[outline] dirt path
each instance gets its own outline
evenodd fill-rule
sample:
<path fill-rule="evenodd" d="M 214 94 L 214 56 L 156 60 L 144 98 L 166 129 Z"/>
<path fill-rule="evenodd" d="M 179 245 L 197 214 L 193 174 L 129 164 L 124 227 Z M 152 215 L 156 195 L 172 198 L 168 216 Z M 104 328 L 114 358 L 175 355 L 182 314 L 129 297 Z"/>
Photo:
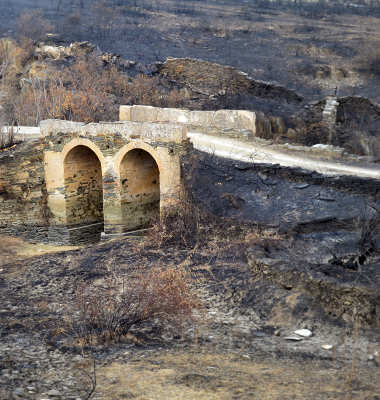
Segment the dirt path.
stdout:
<path fill-rule="evenodd" d="M 376 165 L 365 164 L 362 166 L 355 165 L 351 162 L 342 158 L 341 161 L 329 160 L 319 157 L 311 157 L 307 154 L 300 152 L 293 154 L 290 152 L 280 151 L 269 146 L 256 143 L 250 143 L 240 140 L 214 136 L 193 132 L 188 132 L 188 136 L 191 140 L 195 148 L 209 153 L 213 153 L 217 156 L 248 162 L 260 162 L 278 164 L 285 166 L 297 166 L 305 169 L 318 171 L 324 174 L 356 175 L 365 177 L 380 178 L 380 166 Z"/>

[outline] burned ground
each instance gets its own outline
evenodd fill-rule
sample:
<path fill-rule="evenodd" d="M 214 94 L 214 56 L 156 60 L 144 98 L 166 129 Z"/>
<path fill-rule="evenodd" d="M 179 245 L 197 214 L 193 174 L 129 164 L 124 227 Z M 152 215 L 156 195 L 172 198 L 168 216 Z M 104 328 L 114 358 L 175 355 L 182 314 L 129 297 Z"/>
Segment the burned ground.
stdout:
<path fill-rule="evenodd" d="M 373 399 L 379 396 L 377 359 L 373 355 L 378 348 L 378 330 L 373 326 L 364 325 L 359 328 L 328 311 L 321 302 L 301 288 L 277 283 L 248 267 L 246 251 L 249 246 L 258 254 L 264 251 L 273 258 L 282 258 L 293 266 L 312 271 L 316 268 L 328 277 L 332 275 L 343 283 L 353 283 L 359 274 L 334 266 L 322 267 L 332 252 L 343 254 L 354 249 L 360 232 L 352 221 L 361 216 L 367 198 L 331 189 L 326 193 L 323 186 L 296 188 L 295 182 L 270 179 L 256 174 L 253 166 L 199 154 L 198 169 L 192 168 L 192 178 L 199 191 L 193 191 L 195 201 L 205 209 L 219 214 L 218 221 L 225 229 L 225 234 L 190 247 L 177 246 L 149 247 L 142 237 L 118 239 L 102 244 L 67 251 L 49 252 L 50 246 L 28 245 L 34 255 L 14 251 L 1 259 L 0 271 L 1 321 L 1 396 L 6 399 L 47 397 L 50 390 L 59 390 L 64 399 L 86 398 L 85 385 L 91 386 L 92 358 L 96 360 L 97 387 L 92 399 L 138 398 L 143 399 L 163 398 L 257 398 L 342 398 Z M 72 315 L 79 284 L 99 284 L 116 271 L 128 276 L 141 263 L 149 268 L 173 266 L 191 271 L 191 287 L 205 304 L 205 313 L 199 314 L 196 325 L 188 324 L 182 332 L 150 324 L 137 326 L 119 343 L 87 345 L 79 340 L 74 327 L 65 324 L 65 316 Z M 319 224 L 318 232 L 298 231 L 300 218 L 306 216 L 309 209 L 313 212 L 314 224 Z M 283 339 L 299 328 L 309 328 L 314 335 L 297 343 Z M 323 202 L 315 197 L 320 191 L 337 200 Z M 371 284 L 358 281 L 374 291 L 380 286 L 378 280 Z M 270 194 L 286 196 L 272 203 Z M 305 189 L 309 200 L 303 204 L 300 200 Z M 275 214 L 272 223 L 264 223 L 268 216 Z M 324 350 L 321 346 L 327 344 L 333 346 L 333 350 Z M 150 381 L 140 381 L 141 374 Z M 271 206 L 267 217 L 264 211 Z M 336 219 L 324 218 L 328 214 Z"/>
<path fill-rule="evenodd" d="M 372 48 L 372 55 L 377 49 L 379 7 L 375 4 L 314 3 L 223 1 L 208 2 L 204 1 L 161 1 L 157 2 L 108 0 L 96 8 L 86 0 L 40 1 L 37 6 L 43 9 L 62 39 L 69 42 L 86 40 L 130 60 L 146 65 L 158 61 L 165 61 L 166 57 L 190 57 L 237 67 L 256 79 L 276 82 L 295 89 L 304 96 L 318 100 L 334 93 L 336 87 L 340 96 L 356 94 L 379 100 L 378 80 L 373 71 L 363 69 L 366 47 Z M 3 35 L 17 35 L 17 18 L 23 10 L 29 10 L 36 7 L 36 1 L 19 0 L 15 2 L 3 2 L 0 9 Z M 333 75 L 326 79 L 318 79 L 318 72 L 325 67 L 344 68 L 349 75 Z"/>
<path fill-rule="evenodd" d="M 329 261 L 357 251 L 360 237 L 360 221 L 368 203 L 374 202 L 367 194 L 334 189 L 328 176 L 321 175 L 324 185 L 282 180 L 248 165 L 199 154 L 188 183 L 196 205 L 218 219 L 218 228 L 225 227 L 225 233 L 189 247 L 179 246 L 148 247 L 142 237 L 118 239 L 84 248 L 63 249 L 33 244 L 3 242 L 0 266 L 0 399 L 30 399 L 53 398 L 56 389 L 64 399 L 89 398 L 91 379 L 98 378 L 93 399 L 137 398 L 248 399 L 255 398 L 380 399 L 379 374 L 379 332 L 372 320 L 358 328 L 324 300 L 307 292 L 297 271 L 331 281 L 335 288 L 344 285 L 376 292 L 380 285 L 377 262 L 367 265 L 364 274 Z M 286 118 L 308 120 L 310 103 L 335 93 L 355 100 L 356 93 L 379 101 L 379 81 L 375 70 L 365 69 L 365 47 L 376 49 L 379 29 L 377 7 L 336 4 L 216 2 L 144 2 L 117 2 L 129 6 L 112 16 L 108 31 L 102 21 L 91 24 L 94 14 L 88 1 L 50 1 L 46 16 L 52 20 L 61 36 L 59 44 L 85 40 L 135 62 L 123 68 L 131 77 L 148 72 L 147 65 L 171 57 L 191 57 L 233 66 L 256 79 L 294 88 L 305 102 L 288 102 L 280 97 L 275 99 L 257 97 L 227 88 L 227 95 L 215 93 L 201 95 L 182 82 L 165 81 L 189 96 L 188 103 L 196 108 L 250 108 Z M 180 332 L 150 324 L 137 326 L 119 343 L 86 345 L 65 318 L 75 309 L 78 284 L 100 284 L 116 270 L 128 276 L 140 262 L 149 268 L 173 266 L 184 268 L 192 274 L 191 286 L 205 305 L 205 312 Z M 36 2 L 3 2 L 0 6 L 2 36 L 14 35 L 18 9 L 34 7 Z M 248 266 L 246 251 L 250 246 L 256 257 L 260 254 L 291 266 L 283 271 L 288 281 L 278 280 L 278 271 L 256 271 Z M 311 329 L 313 337 L 300 341 L 284 340 L 299 328 Z M 332 345 L 329 351 L 321 345 Z M 91 370 L 94 358 L 96 371 Z"/>

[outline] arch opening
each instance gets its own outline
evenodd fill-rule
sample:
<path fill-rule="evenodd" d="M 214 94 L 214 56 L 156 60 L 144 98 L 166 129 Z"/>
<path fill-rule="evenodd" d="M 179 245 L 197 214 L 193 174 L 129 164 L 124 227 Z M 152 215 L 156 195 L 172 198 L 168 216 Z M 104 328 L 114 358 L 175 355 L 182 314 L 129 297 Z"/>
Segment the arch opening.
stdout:
<path fill-rule="evenodd" d="M 150 153 L 142 149 L 137 148 L 131 150 L 125 154 L 120 164 L 121 196 L 121 204 L 123 227 L 125 231 L 146 227 L 154 217 L 159 216 L 160 202 L 160 175 L 158 166 L 155 160 Z"/>
<path fill-rule="evenodd" d="M 69 151 L 64 160 L 64 174 L 65 188 L 66 210 L 67 225 L 71 227 L 75 226 L 94 225 L 98 224 L 99 226 L 95 231 L 100 233 L 103 229 L 102 225 L 104 221 L 103 210 L 103 195 L 102 172 L 100 160 L 93 150 L 86 146 L 82 145 L 78 145 Z"/>

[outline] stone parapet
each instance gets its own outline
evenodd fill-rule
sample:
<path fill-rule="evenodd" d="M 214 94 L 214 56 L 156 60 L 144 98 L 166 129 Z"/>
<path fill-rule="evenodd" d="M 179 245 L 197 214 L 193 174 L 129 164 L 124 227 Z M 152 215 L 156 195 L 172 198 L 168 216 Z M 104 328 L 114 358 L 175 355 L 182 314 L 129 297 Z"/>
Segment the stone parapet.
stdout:
<path fill-rule="evenodd" d="M 241 110 L 196 111 L 190 111 L 181 109 L 163 108 L 148 106 L 133 105 L 135 106 L 120 106 L 120 120 L 136 122 L 144 122 L 167 121 L 189 125 L 207 127 L 205 126 L 227 129 L 244 129 L 252 131 L 254 135 L 256 131 L 256 113 L 251 111 Z"/>
<path fill-rule="evenodd" d="M 158 120 L 148 119 L 145 121 L 132 121 L 110 122 L 85 124 L 62 120 L 49 120 L 41 121 L 40 126 L 42 136 L 56 135 L 57 133 L 70 134 L 77 134 L 83 137 L 96 137 L 100 135 L 104 137 L 118 134 L 122 137 L 126 139 L 157 140 L 167 142 L 181 142 L 186 139 L 186 127 L 182 124 L 165 122 L 155 123 L 144 123 L 157 121 Z"/>

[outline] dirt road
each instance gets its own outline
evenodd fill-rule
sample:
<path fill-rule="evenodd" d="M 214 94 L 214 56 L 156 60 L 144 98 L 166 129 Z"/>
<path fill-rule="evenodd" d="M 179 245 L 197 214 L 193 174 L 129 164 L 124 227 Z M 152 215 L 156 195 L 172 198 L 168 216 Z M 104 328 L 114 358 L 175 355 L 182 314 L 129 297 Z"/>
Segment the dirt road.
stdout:
<path fill-rule="evenodd" d="M 278 150 L 270 146 L 258 143 L 250 143 L 236 139 L 220 137 L 193 132 L 188 132 L 188 136 L 191 140 L 195 148 L 209 153 L 213 153 L 217 156 L 248 162 L 251 161 L 265 163 L 279 164 L 285 166 L 296 166 L 326 174 L 341 175 L 354 175 L 375 178 L 380 178 L 380 165 L 364 163 L 360 165 L 342 157 L 339 161 L 333 160 L 328 160 L 321 157 L 311 157 L 306 153 L 298 152 L 295 154 L 290 152 Z"/>

